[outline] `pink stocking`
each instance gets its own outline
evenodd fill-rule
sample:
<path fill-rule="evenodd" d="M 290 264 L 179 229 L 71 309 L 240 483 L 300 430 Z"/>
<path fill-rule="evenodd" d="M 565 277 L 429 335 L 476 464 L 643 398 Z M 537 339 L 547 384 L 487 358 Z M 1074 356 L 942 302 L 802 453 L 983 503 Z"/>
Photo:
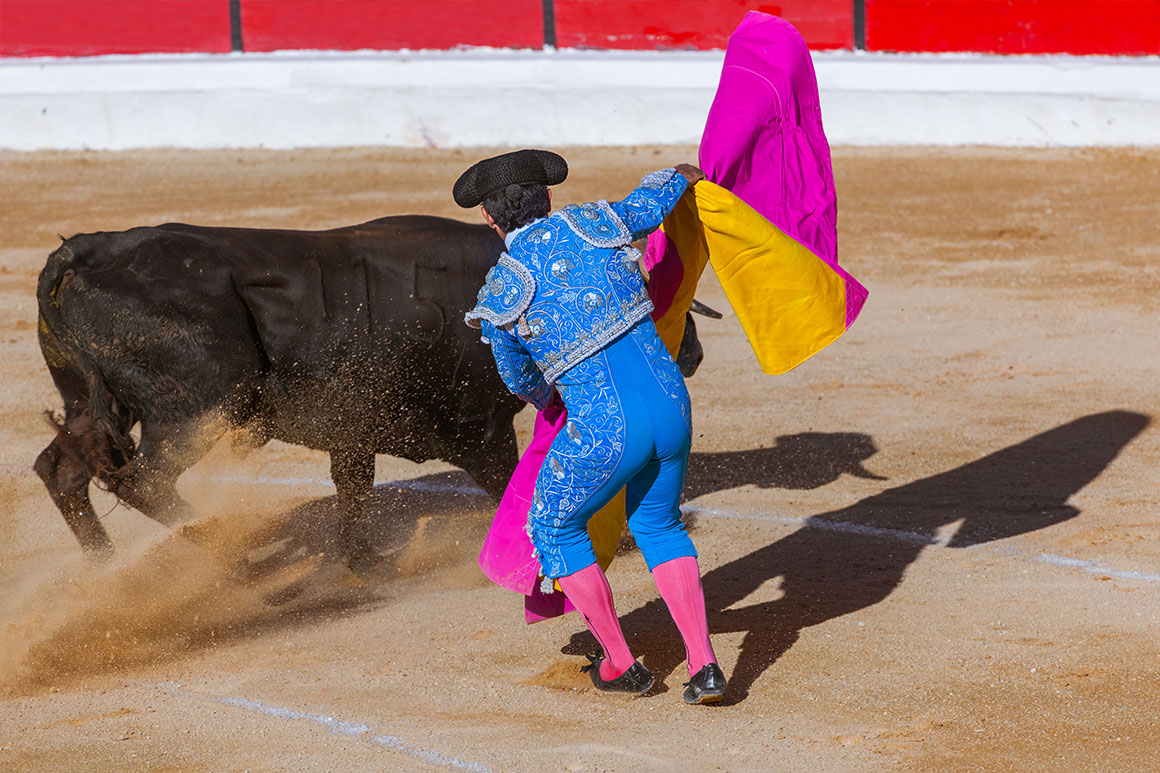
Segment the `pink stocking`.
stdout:
<path fill-rule="evenodd" d="M 685 643 L 689 675 L 696 675 L 705 664 L 717 662 L 709 639 L 704 596 L 700 580 L 699 567 L 696 558 L 691 556 L 672 559 L 653 568 L 653 577 L 659 592 L 668 607 Z"/>
<path fill-rule="evenodd" d="M 601 662 L 600 677 L 607 681 L 620 676 L 633 664 L 634 658 L 628 647 L 615 611 L 611 590 L 603 571 L 595 563 L 583 569 L 557 580 L 565 595 L 581 613 L 587 625 L 605 652 L 605 659 Z"/>

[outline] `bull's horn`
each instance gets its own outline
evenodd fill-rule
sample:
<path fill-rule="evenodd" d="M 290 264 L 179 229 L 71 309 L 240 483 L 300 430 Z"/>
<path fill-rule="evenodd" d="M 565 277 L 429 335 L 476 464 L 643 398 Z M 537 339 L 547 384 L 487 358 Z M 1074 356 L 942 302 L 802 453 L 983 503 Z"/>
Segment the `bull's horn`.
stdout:
<path fill-rule="evenodd" d="M 691 302 L 690 310 L 691 312 L 715 319 L 720 319 L 724 316 L 721 313 L 694 299 Z"/>

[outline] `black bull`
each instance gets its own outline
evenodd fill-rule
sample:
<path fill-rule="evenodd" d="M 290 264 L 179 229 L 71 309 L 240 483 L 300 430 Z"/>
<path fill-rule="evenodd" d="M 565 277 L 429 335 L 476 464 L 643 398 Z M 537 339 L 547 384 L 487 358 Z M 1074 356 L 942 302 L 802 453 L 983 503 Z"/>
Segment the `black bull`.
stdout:
<path fill-rule="evenodd" d="M 339 550 L 353 567 L 374 561 L 361 519 L 373 483 L 375 454 L 384 453 L 418 462 L 439 458 L 462 468 L 496 500 L 501 495 L 518 457 L 512 419 L 523 406 L 500 382 L 488 347 L 461 320 L 504 244 L 488 227 L 434 217 L 398 216 L 321 232 L 198 227 L 176 224 L 70 237 L 50 256 L 38 282 L 40 345 L 65 409 L 56 436 L 33 465 L 83 548 L 96 554 L 111 552 L 111 543 L 88 497 L 88 484 L 94 477 L 121 501 L 165 525 L 177 524 L 192 513 L 175 489 L 176 479 L 230 429 L 245 428 L 259 445 L 273 438 L 327 451 L 340 506 L 345 512 Z M 701 351 L 690 316 L 679 360 L 688 376 L 700 361 Z"/>

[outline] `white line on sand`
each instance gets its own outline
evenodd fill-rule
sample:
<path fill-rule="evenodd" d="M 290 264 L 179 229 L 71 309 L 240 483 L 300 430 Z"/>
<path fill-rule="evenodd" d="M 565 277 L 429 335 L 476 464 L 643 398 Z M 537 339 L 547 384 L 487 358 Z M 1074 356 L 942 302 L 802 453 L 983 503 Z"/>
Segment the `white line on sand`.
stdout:
<path fill-rule="evenodd" d="M 848 533 L 940 547 L 947 547 L 950 538 L 856 523 L 824 519 L 783 516 L 761 513 L 744 513 L 698 506 L 691 504 L 682 506 L 682 512 L 703 517 L 758 521 Z M 993 545 L 987 547 L 992 552 L 1032 562 L 1075 569 L 1095 575 L 1160 584 L 1160 573 L 1155 573 L 1116 569 L 1087 560 L 1053 554 L 1028 551 L 1005 545 Z M 435 493 L 481 496 L 486 494 L 479 487 L 408 480 L 397 480 L 375 485 L 379 488 L 407 489 Z M 213 482 L 290 486 L 313 485 L 333 487 L 332 481 L 324 478 L 290 478 L 259 476 L 251 478 L 229 477 L 213 477 Z"/>
<path fill-rule="evenodd" d="M 309 721 L 338 734 L 359 737 L 369 743 L 403 753 L 433 765 L 481 773 L 491 773 L 491 769 L 479 763 L 464 761 L 444 753 L 412 744 L 396 736 L 377 732 L 367 724 L 338 720 L 330 716 L 300 712 L 292 709 L 270 705 L 261 701 L 235 697 L 208 695 L 191 692 L 170 681 L 158 686 L 167 693 L 180 698 L 204 700 L 247 710 L 280 719 Z"/>

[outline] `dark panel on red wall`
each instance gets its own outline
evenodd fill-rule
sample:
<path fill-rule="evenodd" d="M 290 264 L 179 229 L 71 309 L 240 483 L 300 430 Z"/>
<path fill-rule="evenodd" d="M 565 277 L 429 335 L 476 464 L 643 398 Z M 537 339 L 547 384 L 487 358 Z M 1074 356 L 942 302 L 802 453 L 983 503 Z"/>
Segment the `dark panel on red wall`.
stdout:
<path fill-rule="evenodd" d="M 459 46 L 480 46 L 538 48 L 543 46 L 543 16 L 541 0 L 242 0 L 241 11 L 244 46 L 247 51 L 267 51 L 283 49 L 355 50 L 360 49 L 447 49 Z"/>
<path fill-rule="evenodd" d="M 1160 54 L 1160 0 L 866 0 L 866 45 L 868 50 L 914 52 L 966 51 L 1005 54 Z"/>
<path fill-rule="evenodd" d="M 779 16 L 794 24 L 812 49 L 852 48 L 853 44 L 853 0 L 784 0 L 780 2 L 755 2 L 751 0 L 555 0 L 557 46 L 620 49 L 724 49 L 730 34 L 747 11 L 754 10 Z"/>
<path fill-rule="evenodd" d="M 91 55 L 172 52 L 228 52 L 230 47 L 229 0 L 0 0 L 0 56 L 86 56 Z"/>

